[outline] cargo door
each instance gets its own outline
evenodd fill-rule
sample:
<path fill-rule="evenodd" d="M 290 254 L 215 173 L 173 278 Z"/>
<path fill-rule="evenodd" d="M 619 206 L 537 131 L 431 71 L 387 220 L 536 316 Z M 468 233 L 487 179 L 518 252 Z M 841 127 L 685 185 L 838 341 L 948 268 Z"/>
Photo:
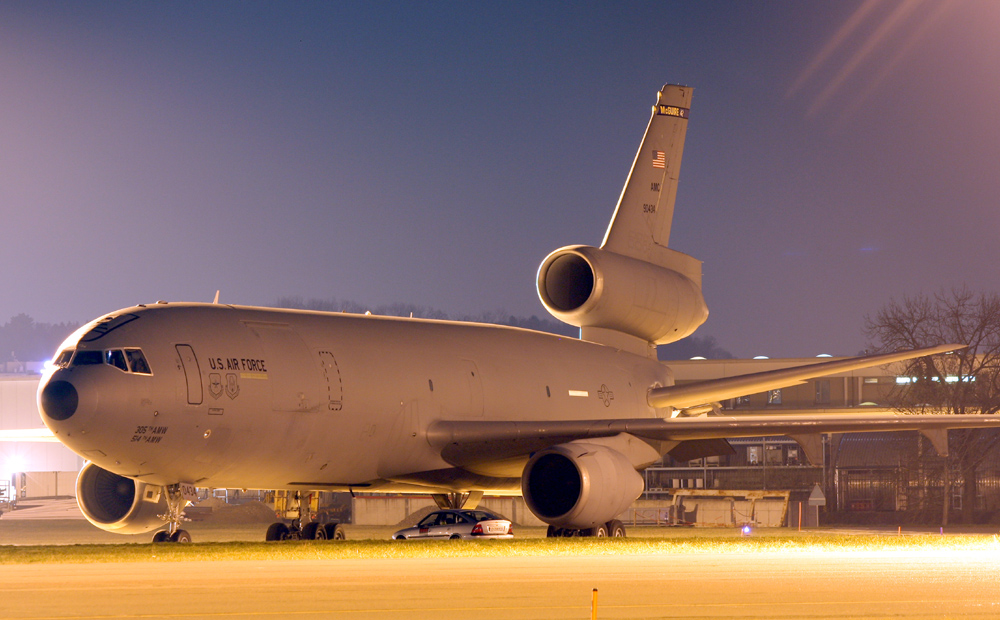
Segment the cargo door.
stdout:
<path fill-rule="evenodd" d="M 331 411 L 340 411 L 343 406 L 343 385 L 339 367 L 332 352 L 323 350 L 318 352 L 320 366 L 322 370 L 326 389 L 327 410 Z"/>

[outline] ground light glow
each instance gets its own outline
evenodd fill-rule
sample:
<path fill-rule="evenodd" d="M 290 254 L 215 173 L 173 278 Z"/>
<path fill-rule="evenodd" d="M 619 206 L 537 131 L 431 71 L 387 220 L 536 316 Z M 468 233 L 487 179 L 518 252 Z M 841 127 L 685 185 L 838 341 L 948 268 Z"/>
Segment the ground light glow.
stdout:
<path fill-rule="evenodd" d="M 958 536 L 916 535 L 905 536 L 812 534 L 804 536 L 702 537 L 680 538 L 570 539 L 525 539 L 505 541 L 420 541 L 404 543 L 387 540 L 352 540 L 324 543 L 309 541 L 274 543 L 104 544 L 61 546 L 0 546 L 0 564 L 141 562 L 156 561 L 255 561 L 278 560 L 433 558 L 440 557 L 548 557 L 620 555 L 674 555 L 695 554 L 768 555 L 843 557 L 845 562 L 856 562 L 875 555 L 902 561 L 993 561 L 1000 553 L 1000 541 L 996 535 L 962 535 Z"/>

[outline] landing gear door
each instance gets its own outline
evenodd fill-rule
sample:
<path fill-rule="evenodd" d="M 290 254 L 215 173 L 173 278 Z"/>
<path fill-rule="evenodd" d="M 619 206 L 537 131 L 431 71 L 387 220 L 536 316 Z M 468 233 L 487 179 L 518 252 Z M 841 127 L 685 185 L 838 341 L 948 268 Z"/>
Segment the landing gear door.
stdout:
<path fill-rule="evenodd" d="M 203 401 L 203 389 L 199 364 L 192 347 L 186 344 L 179 344 L 175 346 L 185 376 L 187 393 L 187 402 L 191 405 L 200 405 Z"/>

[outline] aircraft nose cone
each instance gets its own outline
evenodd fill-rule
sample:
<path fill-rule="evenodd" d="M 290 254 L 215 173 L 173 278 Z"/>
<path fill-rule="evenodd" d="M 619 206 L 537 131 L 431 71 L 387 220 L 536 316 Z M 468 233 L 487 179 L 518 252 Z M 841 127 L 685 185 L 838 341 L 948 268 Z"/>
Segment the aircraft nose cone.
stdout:
<path fill-rule="evenodd" d="M 62 380 L 48 382 L 41 394 L 41 408 L 48 417 L 58 421 L 66 420 L 75 414 L 79 404 L 79 396 L 75 387 L 67 381 Z"/>

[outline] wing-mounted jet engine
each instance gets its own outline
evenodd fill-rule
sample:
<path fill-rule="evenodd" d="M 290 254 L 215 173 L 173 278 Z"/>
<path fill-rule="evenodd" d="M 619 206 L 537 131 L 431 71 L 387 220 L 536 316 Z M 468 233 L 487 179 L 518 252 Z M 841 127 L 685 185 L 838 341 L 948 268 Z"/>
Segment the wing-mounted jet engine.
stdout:
<path fill-rule="evenodd" d="M 94 525 L 104 530 L 124 534 L 144 533 L 163 526 L 164 522 L 161 516 L 167 512 L 167 503 L 160 487 L 148 485 L 143 482 L 108 471 L 92 463 L 87 463 L 78 476 L 76 483 L 78 503 L 85 517 Z"/>
<path fill-rule="evenodd" d="M 537 452 L 529 461 L 522 476 L 523 497 L 531 512 L 550 525 L 549 536 L 556 536 L 571 532 L 578 532 L 588 535 L 623 536 L 623 526 L 613 518 L 626 510 L 641 494 L 644 488 L 643 478 L 625 455 L 618 451 L 605 446 L 579 442 L 571 442 Z"/>

